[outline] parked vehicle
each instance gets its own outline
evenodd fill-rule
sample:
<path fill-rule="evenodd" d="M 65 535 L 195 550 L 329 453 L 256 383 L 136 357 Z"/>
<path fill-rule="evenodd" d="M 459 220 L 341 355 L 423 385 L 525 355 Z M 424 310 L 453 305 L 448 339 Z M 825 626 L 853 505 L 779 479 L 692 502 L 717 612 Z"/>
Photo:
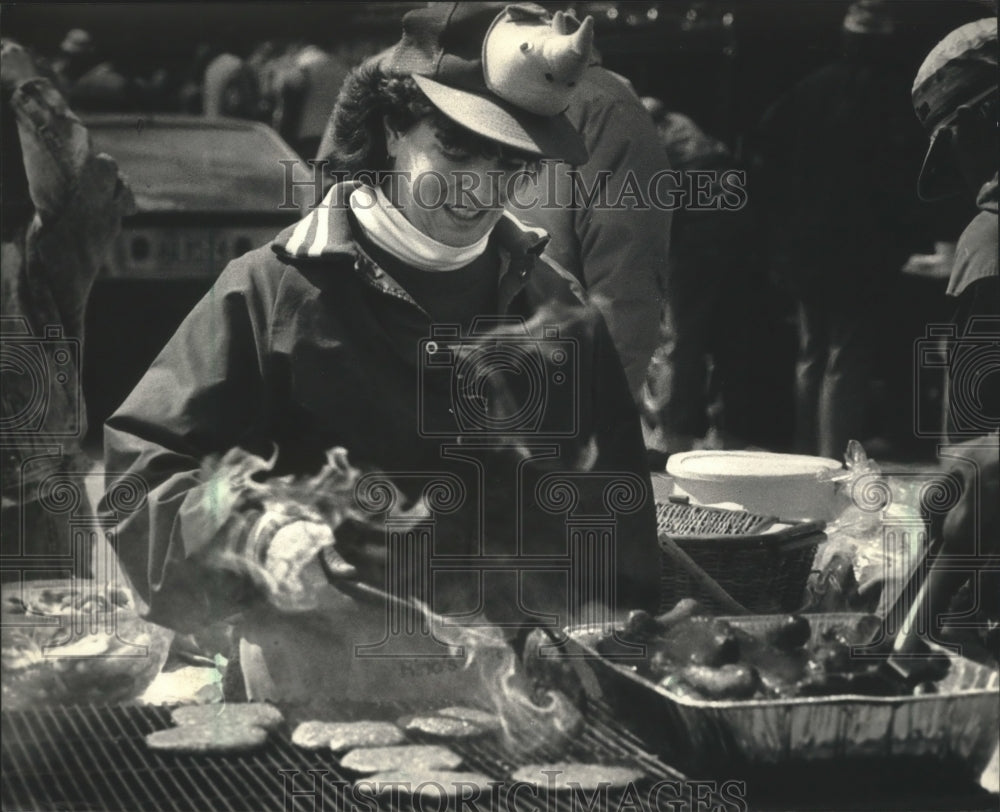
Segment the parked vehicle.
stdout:
<path fill-rule="evenodd" d="M 83 378 L 89 418 L 89 440 L 100 442 L 102 424 L 128 394 L 182 320 L 230 260 L 268 242 L 281 229 L 301 216 L 299 209 L 284 207 L 286 162 L 300 158 L 270 127 L 256 122 L 171 115 L 139 117 L 133 114 L 108 114 L 85 117 L 96 150 L 113 156 L 133 189 L 138 211 L 126 219 L 93 291 L 88 309 Z"/>

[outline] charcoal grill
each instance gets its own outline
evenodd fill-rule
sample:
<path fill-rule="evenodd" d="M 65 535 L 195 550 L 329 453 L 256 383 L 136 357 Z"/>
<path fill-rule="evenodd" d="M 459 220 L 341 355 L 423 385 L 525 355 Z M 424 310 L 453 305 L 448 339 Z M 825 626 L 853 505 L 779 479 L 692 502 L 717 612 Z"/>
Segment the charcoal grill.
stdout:
<path fill-rule="evenodd" d="M 169 708 L 132 705 L 98 706 L 93 705 L 8 711 L 2 713 L 2 806 L 10 812 L 61 810 L 108 812 L 252 810 L 348 810 L 356 808 L 349 789 L 358 776 L 342 769 L 333 752 L 306 751 L 291 744 L 288 728 L 271 734 L 266 747 L 242 754 L 220 755 L 168 754 L 147 749 L 142 738 L 150 732 L 170 727 Z M 567 753 L 536 753 L 530 761 L 572 761 L 639 766 L 647 777 L 634 788 L 642 803 L 648 802 L 647 790 L 663 781 L 683 786 L 685 777 L 649 753 L 637 738 L 620 726 L 607 706 L 594 702 L 586 709 L 587 724 Z M 507 783 L 518 762 L 494 736 L 447 742 L 464 760 L 465 768 Z M 540 795 L 507 796 L 500 786 L 503 808 L 561 810 L 580 809 L 580 800 L 557 793 L 539 806 Z M 395 796 L 379 808 L 437 809 L 436 803 L 412 804 Z M 344 719 L 376 718 L 367 707 L 344 707 Z M 416 709 L 381 705 L 379 717 L 394 718 Z M 484 795 L 479 806 L 465 808 L 490 809 L 490 797 Z M 616 809 L 615 792 L 608 791 L 608 800 Z M 432 740 L 414 733 L 414 743 Z M 669 800 L 670 792 L 662 791 L 659 803 Z M 286 785 L 298 794 L 286 794 Z"/>

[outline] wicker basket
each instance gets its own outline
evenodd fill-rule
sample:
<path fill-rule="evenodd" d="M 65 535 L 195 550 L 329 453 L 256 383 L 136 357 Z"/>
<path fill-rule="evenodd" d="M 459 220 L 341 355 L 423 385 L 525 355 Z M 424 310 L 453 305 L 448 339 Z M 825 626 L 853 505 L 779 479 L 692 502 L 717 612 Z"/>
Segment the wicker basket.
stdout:
<path fill-rule="evenodd" d="M 818 544 L 825 540 L 823 522 L 779 523 L 778 519 L 747 512 L 691 505 L 686 500 L 671 497 L 669 501 L 657 504 L 657 523 L 663 562 L 661 581 L 661 612 L 685 597 L 695 597 L 713 612 L 747 612 L 757 614 L 797 611 L 803 605 L 805 588 Z"/>

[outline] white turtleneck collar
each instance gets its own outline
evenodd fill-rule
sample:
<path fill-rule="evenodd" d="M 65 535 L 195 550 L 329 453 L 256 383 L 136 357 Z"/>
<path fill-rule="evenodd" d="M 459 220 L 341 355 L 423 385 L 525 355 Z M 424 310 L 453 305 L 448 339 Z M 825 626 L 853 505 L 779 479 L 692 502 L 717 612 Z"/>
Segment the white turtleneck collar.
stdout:
<path fill-rule="evenodd" d="M 485 252 L 490 238 L 489 232 L 471 246 L 455 247 L 438 242 L 422 232 L 406 219 L 399 209 L 391 204 L 381 188 L 361 186 L 352 193 L 349 200 L 350 208 L 368 239 L 403 262 L 417 269 L 429 271 L 452 271 L 466 266 Z"/>

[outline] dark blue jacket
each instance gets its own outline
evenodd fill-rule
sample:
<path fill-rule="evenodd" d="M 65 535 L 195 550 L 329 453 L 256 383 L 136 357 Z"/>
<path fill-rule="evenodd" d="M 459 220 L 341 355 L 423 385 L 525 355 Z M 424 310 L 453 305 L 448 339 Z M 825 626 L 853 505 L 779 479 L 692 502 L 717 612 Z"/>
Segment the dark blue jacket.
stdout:
<path fill-rule="evenodd" d="M 204 457 L 240 446 L 267 456 L 275 443 L 280 451 L 275 473 L 316 471 L 329 447 L 346 447 L 353 467 L 384 472 L 412 499 L 436 476 L 459 484 L 457 501 L 434 514 L 434 561 L 452 568 L 428 597 L 439 611 L 474 610 L 485 582 L 487 615 L 511 623 L 534 611 L 566 614 L 566 607 L 602 597 L 617 606 L 656 607 L 660 567 L 652 499 L 639 423 L 622 368 L 601 317 L 581 303 L 571 281 L 539 259 L 545 237 L 505 215 L 492 236 L 502 263 L 498 291 L 501 314 L 523 320 L 525 326 L 501 346 L 487 336 L 439 337 L 431 345 L 431 320 L 410 296 L 355 245 L 342 199 L 351 189 L 339 186 L 320 207 L 265 246 L 232 262 L 176 333 L 127 400 L 106 424 L 105 445 L 110 491 L 139 476 L 149 495 L 136 510 L 124 512 L 116 529 L 119 559 L 150 608 L 151 620 L 184 630 L 250 608 L 258 598 L 242 579 L 209 566 L 213 548 L 238 548 L 256 516 L 236 520 L 213 509 L 199 469 Z M 460 379 L 489 357 L 509 360 L 505 387 L 489 381 L 467 398 Z M 517 406 L 500 439 L 488 410 L 505 403 Z M 521 608 L 517 608 L 511 570 L 533 568 L 521 576 Z M 381 587 L 381 565 L 372 565 L 366 575 Z M 356 549 L 384 548 L 384 540 L 370 538 Z M 586 547 L 591 560 L 576 560 Z"/>

